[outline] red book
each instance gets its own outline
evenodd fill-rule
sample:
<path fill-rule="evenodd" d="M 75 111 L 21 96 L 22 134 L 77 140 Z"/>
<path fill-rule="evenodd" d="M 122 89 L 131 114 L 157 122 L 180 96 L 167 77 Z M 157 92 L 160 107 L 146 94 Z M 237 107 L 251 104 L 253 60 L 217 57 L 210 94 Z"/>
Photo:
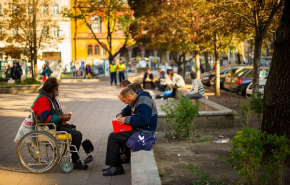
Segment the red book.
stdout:
<path fill-rule="evenodd" d="M 130 131 L 132 130 L 132 126 L 123 124 L 124 125 L 120 125 L 120 123 L 115 120 L 112 120 L 113 130 L 114 133 L 116 133 Z"/>

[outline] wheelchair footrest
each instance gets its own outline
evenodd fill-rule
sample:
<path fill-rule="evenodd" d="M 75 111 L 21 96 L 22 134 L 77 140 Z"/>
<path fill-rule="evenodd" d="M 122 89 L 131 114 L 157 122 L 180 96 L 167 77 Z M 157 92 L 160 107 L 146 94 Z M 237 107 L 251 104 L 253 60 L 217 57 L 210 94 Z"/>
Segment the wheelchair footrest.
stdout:
<path fill-rule="evenodd" d="M 86 140 L 82 142 L 82 146 L 85 152 L 86 154 L 87 152 L 87 154 L 92 152 L 93 150 L 94 152 L 94 147 L 90 140 L 86 139 Z"/>

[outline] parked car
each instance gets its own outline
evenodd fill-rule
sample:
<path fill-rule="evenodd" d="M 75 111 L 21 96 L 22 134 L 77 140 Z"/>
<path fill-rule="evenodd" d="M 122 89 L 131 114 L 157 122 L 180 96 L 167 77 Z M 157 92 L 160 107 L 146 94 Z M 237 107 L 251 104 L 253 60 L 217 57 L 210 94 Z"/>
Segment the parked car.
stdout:
<path fill-rule="evenodd" d="M 240 76 L 241 75 L 249 68 L 252 68 L 252 66 L 242 66 L 244 67 L 237 68 L 231 71 L 228 76 L 226 76 L 223 84 L 223 88 L 227 90 L 231 89 L 230 88 L 231 82 L 234 77 L 234 75 Z"/>
<path fill-rule="evenodd" d="M 243 74 L 235 75 L 234 76 L 231 82 L 230 89 L 230 91 L 234 92 L 238 92 L 239 94 L 246 95 L 246 89 L 248 85 L 252 82 L 254 74 L 253 68 L 245 68 L 248 70 L 245 70 Z M 264 78 L 268 76 L 270 67 L 261 67 L 260 70 L 259 78 Z"/>
<path fill-rule="evenodd" d="M 212 70 L 214 71 L 203 73 L 201 75 L 201 80 L 203 84 L 208 86 L 212 85 L 210 84 L 210 80 L 214 75 L 215 77 L 215 70 Z M 230 67 L 232 66 L 236 66 L 236 64 L 231 64 L 233 65 L 229 65 L 221 66 L 220 69 L 220 74 L 223 74 L 225 70 L 226 70 Z"/>
<path fill-rule="evenodd" d="M 231 66 L 227 68 L 222 72 L 221 71 L 220 78 L 220 87 L 223 88 L 223 83 L 224 85 L 225 78 L 233 73 L 234 74 L 236 70 L 237 70 L 242 67 L 243 67 L 242 65 L 239 65 L 235 66 Z M 215 86 L 215 83 L 216 79 L 215 75 L 211 77 L 210 80 L 210 86 Z"/>
<path fill-rule="evenodd" d="M 259 93 L 260 91 L 263 95 L 264 93 L 264 88 L 267 80 L 267 76 L 266 78 L 260 79 L 259 82 Z M 252 83 L 250 83 L 247 88 L 246 91 L 246 96 L 251 96 L 253 94 L 252 89 Z"/>

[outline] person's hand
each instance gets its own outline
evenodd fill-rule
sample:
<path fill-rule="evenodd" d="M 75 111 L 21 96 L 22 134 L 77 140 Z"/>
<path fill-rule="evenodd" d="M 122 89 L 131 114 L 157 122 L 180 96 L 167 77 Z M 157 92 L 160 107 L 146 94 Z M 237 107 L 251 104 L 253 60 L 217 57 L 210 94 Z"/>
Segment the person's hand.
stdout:
<path fill-rule="evenodd" d="M 60 118 L 60 119 L 64 121 L 69 121 L 71 117 L 71 114 L 64 114 L 58 117 Z"/>
<path fill-rule="evenodd" d="M 121 124 L 119 125 L 123 125 L 125 122 L 125 117 L 123 117 L 115 119 Z"/>
<path fill-rule="evenodd" d="M 66 121 L 62 121 L 62 125 L 66 125 Z"/>
<path fill-rule="evenodd" d="M 121 115 L 123 114 L 118 114 L 116 118 L 116 119 L 124 117 Z"/>

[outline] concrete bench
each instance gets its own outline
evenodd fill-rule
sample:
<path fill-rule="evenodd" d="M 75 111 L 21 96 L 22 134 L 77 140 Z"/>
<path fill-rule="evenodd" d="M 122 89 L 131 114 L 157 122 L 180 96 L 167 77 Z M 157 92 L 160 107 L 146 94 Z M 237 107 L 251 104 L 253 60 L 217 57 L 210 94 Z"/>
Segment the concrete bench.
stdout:
<path fill-rule="evenodd" d="M 159 176 L 158 170 L 154 156 L 153 149 L 150 151 L 146 151 L 142 150 L 135 152 L 131 152 L 131 184 L 134 185 L 161 185 L 161 180 Z"/>
<path fill-rule="evenodd" d="M 200 104 L 199 110 L 199 114 L 194 120 L 194 122 L 196 126 L 196 128 L 215 128 L 219 129 L 224 128 L 233 128 L 235 123 L 235 118 L 236 112 L 205 98 L 201 98 L 199 99 L 192 99 L 192 103 L 195 105 Z M 160 111 L 159 113 L 158 111 L 158 120 L 159 118 L 158 125 L 158 130 L 166 130 L 165 117 L 166 116 L 164 112 Z M 183 93 L 187 91 L 183 89 L 182 89 L 177 90 Z"/>

